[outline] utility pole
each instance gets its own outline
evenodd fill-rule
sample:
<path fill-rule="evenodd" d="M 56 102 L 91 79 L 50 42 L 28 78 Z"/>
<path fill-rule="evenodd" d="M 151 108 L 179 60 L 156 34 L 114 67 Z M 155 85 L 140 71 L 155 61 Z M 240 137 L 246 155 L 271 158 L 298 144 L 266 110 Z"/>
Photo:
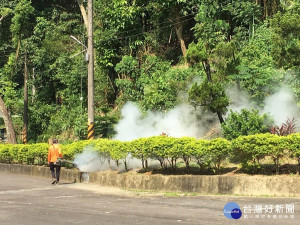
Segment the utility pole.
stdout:
<path fill-rule="evenodd" d="M 27 138 L 28 128 L 28 78 L 27 61 L 27 57 L 25 53 L 24 66 L 24 102 L 23 119 L 23 123 L 22 140 L 23 144 L 27 144 L 28 142 Z"/>
<path fill-rule="evenodd" d="M 87 139 L 89 140 L 93 140 L 95 135 L 94 128 L 94 67 L 93 46 L 93 0 L 88 0 L 88 48 L 87 52 L 88 66 L 88 135 Z"/>

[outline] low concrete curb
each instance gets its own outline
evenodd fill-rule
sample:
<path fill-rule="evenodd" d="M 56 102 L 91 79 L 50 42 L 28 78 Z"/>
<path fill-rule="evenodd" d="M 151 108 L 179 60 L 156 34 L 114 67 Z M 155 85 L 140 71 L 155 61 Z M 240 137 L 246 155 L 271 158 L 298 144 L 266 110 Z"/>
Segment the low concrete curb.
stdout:
<path fill-rule="evenodd" d="M 200 175 L 167 175 L 169 176 L 159 175 L 131 174 L 127 173 L 119 174 L 112 172 L 98 172 L 89 174 L 89 183 L 96 183 L 105 186 L 112 186 L 127 189 L 169 191 L 192 192 L 203 194 L 225 194 L 236 195 L 259 196 L 293 197 L 300 197 L 300 176 L 288 176 L 283 175 L 277 176 L 265 176 L 257 175 L 253 176 L 241 175 L 216 175 L 212 176 Z M 28 175 L 45 177 L 51 179 L 50 174 L 49 167 L 11 164 L 0 164 L 0 171 Z M 61 179 L 73 182 L 81 182 L 82 174 L 79 170 L 69 170 L 63 168 L 61 174 Z"/>
<path fill-rule="evenodd" d="M 0 171 L 3 172 L 13 173 L 17 174 L 35 176 L 47 178 L 51 179 L 51 175 L 49 167 L 45 166 L 22 165 L 16 164 L 1 164 L 0 162 Z M 74 170 L 66 169 L 62 168 L 61 175 L 61 179 L 63 180 L 67 180 L 73 182 L 80 182 L 81 178 L 81 174 L 78 170 Z"/>

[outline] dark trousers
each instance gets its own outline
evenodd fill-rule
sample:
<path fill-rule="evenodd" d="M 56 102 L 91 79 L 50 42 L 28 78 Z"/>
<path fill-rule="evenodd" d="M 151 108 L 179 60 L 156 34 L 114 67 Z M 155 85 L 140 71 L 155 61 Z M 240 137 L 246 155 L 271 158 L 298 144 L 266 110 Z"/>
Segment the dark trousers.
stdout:
<path fill-rule="evenodd" d="M 61 166 L 57 165 L 56 165 L 52 162 L 50 162 L 50 166 L 49 164 L 51 173 L 53 179 L 57 179 L 55 180 L 59 181 L 60 173 Z"/>

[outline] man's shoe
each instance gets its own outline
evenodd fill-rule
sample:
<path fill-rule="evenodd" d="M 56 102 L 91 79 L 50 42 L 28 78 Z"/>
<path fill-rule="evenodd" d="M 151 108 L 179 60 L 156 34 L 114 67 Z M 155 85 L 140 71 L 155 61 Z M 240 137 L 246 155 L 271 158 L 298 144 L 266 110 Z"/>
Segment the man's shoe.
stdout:
<path fill-rule="evenodd" d="M 56 179 L 53 178 L 52 183 L 53 184 L 55 184 L 57 182 Z"/>

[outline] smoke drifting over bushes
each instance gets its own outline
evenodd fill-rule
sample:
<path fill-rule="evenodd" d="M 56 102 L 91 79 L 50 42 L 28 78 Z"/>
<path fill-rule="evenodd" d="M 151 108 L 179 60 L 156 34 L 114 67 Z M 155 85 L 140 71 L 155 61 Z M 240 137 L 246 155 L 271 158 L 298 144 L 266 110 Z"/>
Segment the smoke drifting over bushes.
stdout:
<path fill-rule="evenodd" d="M 299 129 L 299 122 L 297 119 L 300 115 L 300 111 L 296 101 L 291 90 L 285 87 L 282 87 L 279 91 L 265 99 L 265 106 L 263 110 L 263 113 L 270 113 L 271 116 L 273 116 L 276 125 L 280 126 L 282 123 L 286 122 L 287 118 L 291 119 L 295 118 L 298 126 L 297 126 Z"/>
<path fill-rule="evenodd" d="M 199 138 L 204 136 L 214 128 L 219 131 L 220 126 L 216 115 L 211 113 L 203 112 L 201 108 L 195 108 L 187 104 L 182 104 L 165 113 L 159 112 L 146 112 L 144 115 L 133 102 L 126 103 L 121 112 L 123 117 L 115 127 L 117 134 L 114 139 L 124 141 L 128 141 L 143 137 L 155 136 L 159 135 L 163 132 L 173 137 L 180 137 L 187 136 Z M 259 111 L 262 113 L 268 113 L 275 118 L 275 124 L 279 126 L 289 118 L 296 118 L 298 132 L 300 125 L 297 119 L 300 115 L 300 111 L 291 91 L 286 88 L 281 88 L 278 92 L 266 98 L 264 102 L 265 107 Z M 80 171 L 85 172 L 91 172 L 111 170 L 125 171 L 123 160 L 119 160 L 120 164 L 117 166 L 115 161 L 111 160 L 109 164 L 107 156 L 99 156 L 97 152 L 92 149 L 92 147 L 88 147 L 80 154 L 76 155 L 74 162 Z M 252 104 L 246 92 L 241 93 L 231 87 L 231 91 L 227 93 L 232 103 L 228 108 L 234 111 L 239 111 L 244 108 L 250 109 L 254 108 L 259 109 L 259 107 Z M 128 155 L 126 158 L 128 165 L 128 169 L 141 168 L 141 161 Z M 157 166 L 157 162 L 148 161 L 154 166 Z"/>
<path fill-rule="evenodd" d="M 108 168 L 108 164 L 105 159 L 101 159 L 96 151 L 94 151 L 92 147 L 88 146 L 87 148 L 86 146 L 82 153 L 78 154 L 75 155 L 74 163 L 79 170 L 83 172 L 94 172 L 102 170 L 107 170 Z"/>
<path fill-rule="evenodd" d="M 117 134 L 114 138 L 115 139 L 123 141 L 127 141 L 143 137 L 155 136 L 159 135 L 163 132 L 170 136 L 175 137 L 184 137 L 182 136 L 198 137 L 205 134 L 207 131 L 207 127 L 203 125 L 208 121 L 210 121 L 213 115 L 207 114 L 205 119 L 200 121 L 199 116 L 192 106 L 186 104 L 182 104 L 177 106 L 173 109 L 165 113 L 159 112 L 151 112 L 149 111 L 143 116 L 137 105 L 131 102 L 126 103 L 121 112 L 123 117 L 115 127 Z"/>
<path fill-rule="evenodd" d="M 196 109 L 188 104 L 182 104 L 165 113 L 159 112 L 146 112 L 144 116 L 137 106 L 133 102 L 128 102 L 122 109 L 122 118 L 116 126 L 115 129 L 117 133 L 114 139 L 125 141 L 133 140 L 142 137 L 156 136 L 161 134 L 163 132 L 173 137 L 180 137 L 187 136 L 199 138 L 205 136 L 213 127 L 219 131 L 220 127 L 218 123 L 217 116 L 211 113 L 203 112 L 200 107 Z M 228 95 L 232 103 L 229 105 L 228 109 L 232 109 L 234 111 L 239 111 L 244 108 L 249 109 L 255 108 L 260 110 L 261 113 L 268 113 L 274 118 L 275 124 L 279 126 L 289 118 L 291 119 L 295 117 L 299 131 L 300 121 L 297 120 L 300 114 L 299 109 L 292 93 L 288 88 L 282 88 L 274 94 L 266 98 L 264 102 L 265 108 L 261 109 L 250 101 L 250 98 L 246 92 L 239 92 L 238 90 L 231 87 Z"/>
<path fill-rule="evenodd" d="M 239 112 L 242 108 L 251 109 L 259 109 L 262 114 L 266 113 L 273 117 L 275 125 L 281 126 L 281 124 L 286 122 L 288 118 L 291 119 L 295 118 L 296 120 L 297 131 L 299 132 L 300 122 L 296 119 L 300 117 L 300 110 L 292 92 L 288 87 L 280 87 L 279 91 L 267 97 L 264 101 L 264 106 L 265 107 L 261 108 L 250 101 L 250 97 L 246 92 L 240 91 L 240 92 L 235 88 L 231 88 L 227 93 L 231 101 L 231 103 L 228 108 L 234 111 Z"/>
<path fill-rule="evenodd" d="M 235 112 L 239 112 L 243 109 L 245 108 L 249 109 L 253 108 L 257 108 L 258 107 L 254 105 L 256 104 L 251 103 L 250 98 L 250 97 L 247 92 L 240 90 L 235 86 L 231 86 L 227 88 L 226 93 L 228 96 L 230 101 L 230 105 L 227 107 L 228 111 L 225 117 L 227 117 L 230 110 L 234 111 Z"/>
<path fill-rule="evenodd" d="M 84 148 L 83 152 L 75 155 L 75 159 L 72 161 L 81 172 L 90 172 L 107 171 L 111 170 L 116 171 L 125 171 L 125 166 L 123 160 L 119 160 L 119 164 L 117 166 L 116 161 L 112 160 L 109 161 L 107 156 L 103 156 L 99 155 L 99 153 L 94 150 L 92 146 L 88 146 Z M 129 154 L 126 158 L 127 165 L 127 169 L 131 170 L 129 169 L 141 168 L 142 162 L 141 164 L 141 160 L 134 158 Z M 153 165 L 158 164 L 149 160 L 149 164 L 151 161 Z M 87 178 L 83 178 L 88 181 L 88 177 Z"/>

